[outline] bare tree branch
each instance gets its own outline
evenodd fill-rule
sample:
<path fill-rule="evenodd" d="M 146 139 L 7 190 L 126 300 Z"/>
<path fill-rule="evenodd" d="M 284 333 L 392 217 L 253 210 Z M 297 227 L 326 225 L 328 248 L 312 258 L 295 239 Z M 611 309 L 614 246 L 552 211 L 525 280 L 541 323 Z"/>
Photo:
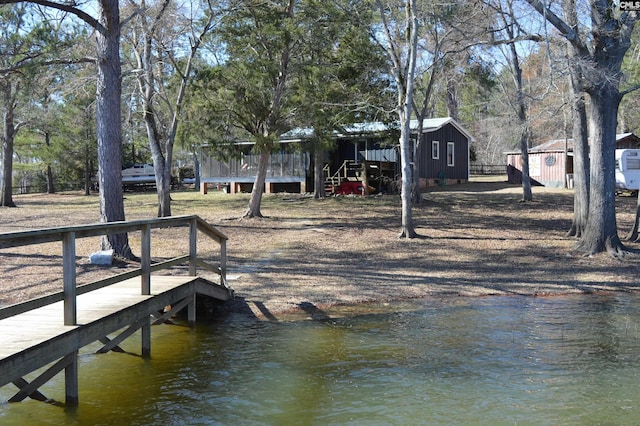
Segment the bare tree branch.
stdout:
<path fill-rule="evenodd" d="M 630 93 L 640 89 L 640 84 L 637 84 L 625 90 L 620 92 L 620 96 L 621 98 Z"/>
<path fill-rule="evenodd" d="M 98 31 L 102 33 L 106 30 L 99 22 L 99 21 L 87 13 L 74 6 L 64 4 L 46 0 L 0 0 L 0 5 L 5 4 L 14 4 L 26 2 L 36 4 L 47 7 L 49 7 L 73 14 L 86 23 Z"/>
<path fill-rule="evenodd" d="M 0 76 L 16 72 L 28 66 L 39 66 L 62 65 L 67 65 L 85 63 L 94 63 L 98 60 L 96 58 L 84 57 L 85 58 L 69 59 L 71 58 L 64 59 L 60 59 L 41 61 L 30 61 L 27 66 L 24 62 L 20 62 L 20 63 L 11 67 L 0 69 Z"/>
<path fill-rule="evenodd" d="M 577 30 L 568 25 L 565 21 L 552 12 L 541 0 L 526 0 L 529 4 L 543 16 L 570 42 L 580 51 L 582 55 L 588 55 L 589 51 L 580 38 Z"/>

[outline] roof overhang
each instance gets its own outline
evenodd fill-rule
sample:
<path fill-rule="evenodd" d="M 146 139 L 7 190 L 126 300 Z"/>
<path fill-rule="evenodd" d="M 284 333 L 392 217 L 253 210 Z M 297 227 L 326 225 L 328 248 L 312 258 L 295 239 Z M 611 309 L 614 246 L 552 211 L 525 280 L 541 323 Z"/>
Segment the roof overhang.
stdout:
<path fill-rule="evenodd" d="M 381 136 L 395 130 L 399 131 L 399 122 L 394 122 L 389 124 L 381 122 L 365 122 L 361 123 L 355 123 L 344 127 L 343 131 L 334 131 L 333 136 L 337 139 L 345 139 L 376 136 Z M 475 141 L 475 138 L 462 126 L 457 121 L 450 117 L 424 119 L 422 123 L 422 133 L 429 133 L 437 131 L 446 125 L 450 124 L 466 137 L 470 141 Z M 284 134 L 280 138 L 280 142 L 301 141 L 309 139 L 314 136 L 313 128 L 296 128 Z M 413 135 L 418 131 L 419 124 L 419 120 L 410 120 L 410 129 Z"/>

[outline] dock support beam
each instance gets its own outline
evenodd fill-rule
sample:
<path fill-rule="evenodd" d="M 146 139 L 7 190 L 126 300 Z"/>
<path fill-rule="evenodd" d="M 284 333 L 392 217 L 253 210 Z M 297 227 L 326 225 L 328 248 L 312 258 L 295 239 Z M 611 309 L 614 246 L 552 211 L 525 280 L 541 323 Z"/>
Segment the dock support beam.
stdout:
<path fill-rule="evenodd" d="M 189 297 L 191 299 L 188 304 L 187 317 L 188 315 L 188 322 L 190 327 L 194 327 L 195 326 L 196 318 L 196 294 L 193 294 L 193 295 Z"/>
<path fill-rule="evenodd" d="M 78 349 L 62 358 L 29 383 L 23 377 L 12 381 L 21 390 L 8 401 L 11 402 L 19 402 L 28 397 L 41 401 L 49 400 L 37 390 L 61 371 L 65 369 L 65 386 L 66 404 L 70 406 L 77 406 L 79 401 L 78 378 Z"/>
<path fill-rule="evenodd" d="M 78 349 L 67 356 L 68 363 L 65 368 L 65 402 L 67 406 L 71 406 L 73 407 L 78 406 L 79 402 L 78 370 Z"/>
<path fill-rule="evenodd" d="M 142 325 L 141 330 L 142 345 L 141 348 L 142 358 L 151 358 L 151 316 L 148 316 L 144 324 Z"/>

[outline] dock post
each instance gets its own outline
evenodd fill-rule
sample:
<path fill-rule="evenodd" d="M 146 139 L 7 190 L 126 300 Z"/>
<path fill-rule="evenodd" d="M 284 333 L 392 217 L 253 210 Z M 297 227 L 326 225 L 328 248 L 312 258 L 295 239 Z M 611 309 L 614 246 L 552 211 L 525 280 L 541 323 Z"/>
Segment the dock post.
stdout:
<path fill-rule="evenodd" d="M 146 321 L 141 328 L 142 345 L 141 352 L 143 358 L 151 358 L 151 317 L 149 316 Z"/>
<path fill-rule="evenodd" d="M 227 269 L 226 265 L 227 263 L 226 240 L 220 240 L 220 275 L 221 277 L 220 284 L 227 287 L 227 279 L 226 275 Z"/>
<path fill-rule="evenodd" d="M 195 218 L 190 220 L 189 231 L 189 276 L 195 276 L 197 272 L 197 218 Z"/>
<path fill-rule="evenodd" d="M 77 325 L 76 295 L 76 265 L 75 254 L 76 250 L 75 243 L 75 232 L 65 232 L 62 237 L 63 249 L 63 286 L 64 308 L 64 325 Z"/>
<path fill-rule="evenodd" d="M 151 228 L 149 224 L 146 224 L 141 227 L 141 295 L 150 295 L 150 276 L 151 266 L 150 268 L 151 260 Z"/>
<path fill-rule="evenodd" d="M 196 277 L 197 271 L 197 219 L 192 219 L 190 222 L 190 233 L 189 256 L 189 274 Z M 191 327 L 195 326 L 196 314 L 196 297 L 195 292 L 192 296 L 187 308 L 188 322 Z"/>
<path fill-rule="evenodd" d="M 188 322 L 189 326 L 193 327 L 195 325 L 196 319 L 196 295 L 195 293 L 190 297 L 191 299 L 189 303 L 188 302 L 187 310 Z"/>
<path fill-rule="evenodd" d="M 65 368 L 65 404 L 72 407 L 78 406 L 79 402 L 78 372 L 78 350 L 76 350 L 67 356 L 69 361 Z"/>

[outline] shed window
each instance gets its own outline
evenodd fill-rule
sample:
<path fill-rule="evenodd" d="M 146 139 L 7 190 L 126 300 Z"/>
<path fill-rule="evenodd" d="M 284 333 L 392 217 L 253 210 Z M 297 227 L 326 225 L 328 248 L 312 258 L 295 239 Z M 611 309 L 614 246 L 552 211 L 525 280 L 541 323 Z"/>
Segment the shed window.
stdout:
<path fill-rule="evenodd" d="M 432 141 L 432 159 L 439 159 L 439 145 L 440 147 L 439 141 Z"/>
<path fill-rule="evenodd" d="M 454 165 L 454 152 L 455 144 L 452 142 L 448 142 L 447 145 L 447 165 L 453 167 Z"/>

